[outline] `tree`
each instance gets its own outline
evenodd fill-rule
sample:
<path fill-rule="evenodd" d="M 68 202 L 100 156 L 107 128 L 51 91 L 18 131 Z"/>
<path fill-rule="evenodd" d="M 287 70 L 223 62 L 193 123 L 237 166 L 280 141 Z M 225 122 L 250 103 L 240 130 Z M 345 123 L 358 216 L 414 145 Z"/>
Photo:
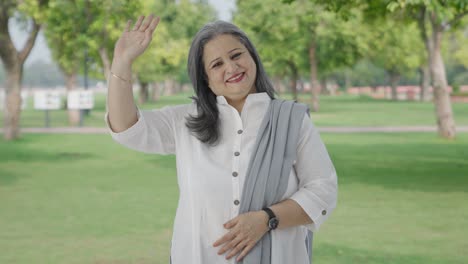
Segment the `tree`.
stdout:
<path fill-rule="evenodd" d="M 418 37 L 418 30 L 416 24 L 404 24 L 395 20 L 383 19 L 368 26 L 369 30 L 372 34 L 368 55 L 372 62 L 386 70 L 389 77 L 390 85 L 392 89 L 392 99 L 397 101 L 397 87 L 402 76 L 410 73 L 421 65 L 422 57 L 421 50 L 423 49 L 421 41 Z"/>
<path fill-rule="evenodd" d="M 123 0 L 115 1 L 95 2 L 87 0 L 73 0 L 67 1 L 51 0 L 49 6 L 49 13 L 45 27 L 45 34 L 54 59 L 59 66 L 65 77 L 65 81 L 67 92 L 76 89 L 78 73 L 84 73 L 84 67 L 90 68 L 92 76 L 98 76 L 101 78 L 108 75 L 110 68 L 110 60 L 114 44 L 121 32 L 122 28 L 117 26 L 126 21 L 130 15 L 133 15 L 138 4 L 138 1 L 131 2 Z M 69 122 L 70 125 L 78 125 L 80 120 L 80 110 L 68 110 Z M 94 63 L 94 65 L 87 65 L 93 61 L 102 63 Z"/>
<path fill-rule="evenodd" d="M 48 0 L 27 0 L 23 1 L 7 0 L 0 1 L 0 57 L 3 63 L 4 68 L 6 72 L 6 102 L 4 112 L 4 138 L 7 140 L 13 140 L 18 138 L 20 134 L 20 130 L 19 125 L 21 109 L 21 86 L 24 63 L 33 47 L 45 15 L 44 16 Z M 8 28 L 8 21 L 17 15 L 30 26 L 30 32 L 25 44 L 20 50 L 17 50 L 12 41 Z"/>
<path fill-rule="evenodd" d="M 272 72 L 276 74 L 284 73 L 288 68 L 292 80 L 296 80 L 299 74 L 309 76 L 312 88 L 312 111 L 319 111 L 318 96 L 320 92 L 320 77 L 325 78 L 335 70 L 353 65 L 362 54 L 365 47 L 364 34 L 352 26 L 359 20 L 359 14 L 354 12 L 349 19 L 345 20 L 326 10 L 323 6 L 312 1 L 295 1 L 289 4 L 273 1 L 258 1 L 238 1 L 238 11 L 235 15 L 235 21 L 245 30 L 253 33 L 254 38 L 258 40 L 259 51 L 264 57 L 265 65 L 273 65 Z M 295 83 L 293 81 L 292 90 L 294 94 Z"/>
<path fill-rule="evenodd" d="M 139 57 L 135 63 L 134 67 L 134 71 L 140 84 L 140 94 L 139 99 L 140 103 L 146 102 L 149 98 L 149 84 L 153 84 L 153 99 L 159 95 L 159 86 L 158 82 L 164 81 L 166 94 L 172 94 L 175 87 L 182 76 L 186 76 L 186 63 L 191 40 L 202 26 L 215 18 L 215 12 L 213 8 L 206 3 L 202 1 L 195 2 L 186 0 L 176 1 L 159 0 L 157 1 L 144 1 L 142 5 L 142 9 L 147 10 L 154 10 L 155 14 L 161 18 L 161 22 L 156 30 L 154 39 L 150 45 L 144 56 Z M 183 79 L 187 80 L 187 76 Z"/>
<path fill-rule="evenodd" d="M 458 27 L 462 19 L 468 15 L 468 0 L 385 0 L 308 0 L 312 2 L 318 2 L 324 5 L 329 9 L 339 13 L 343 10 L 345 15 L 350 8 L 358 6 L 364 9 L 369 17 L 389 16 L 395 19 L 399 19 L 403 18 L 409 21 L 416 21 L 419 27 L 421 37 L 425 45 L 428 56 L 429 66 L 431 74 L 434 94 L 434 100 L 438 132 L 441 137 L 450 139 L 454 138 L 456 134 L 452 108 L 447 85 L 446 71 L 441 51 L 442 49 L 442 40 L 445 32 Z M 286 2 L 295 2 L 295 0 L 282 0 Z"/>
<path fill-rule="evenodd" d="M 65 85 L 68 92 L 76 89 L 78 73 L 84 61 L 84 47 L 86 44 L 86 40 L 82 34 L 83 16 L 78 5 L 77 1 L 54 1 L 50 3 L 49 15 L 45 27 L 45 35 L 54 60 L 57 64 L 65 77 Z M 80 110 L 68 110 L 68 115 L 69 125 L 76 126 L 80 123 Z"/>
<path fill-rule="evenodd" d="M 260 54 L 265 67 L 268 73 L 275 77 L 280 77 L 289 76 L 290 84 L 290 89 L 293 95 L 294 100 L 297 100 L 297 81 L 307 68 L 307 59 L 304 38 L 295 15 L 295 6 L 281 4 L 273 0 L 266 1 L 238 1 L 237 10 L 234 16 L 234 22 L 251 38 Z"/>
<path fill-rule="evenodd" d="M 454 0 L 450 1 L 438 0 L 414 0 L 410 1 L 404 0 L 392 0 L 387 7 L 392 12 L 401 12 L 409 18 L 417 21 L 419 25 L 421 36 L 425 44 L 428 55 L 434 93 L 434 100 L 436 111 L 436 116 L 439 135 L 445 138 L 453 139 L 456 136 L 455 123 L 449 94 L 445 67 L 442 55 L 442 41 L 445 32 L 451 29 L 456 28 L 462 18 L 468 14 L 468 0 Z"/>

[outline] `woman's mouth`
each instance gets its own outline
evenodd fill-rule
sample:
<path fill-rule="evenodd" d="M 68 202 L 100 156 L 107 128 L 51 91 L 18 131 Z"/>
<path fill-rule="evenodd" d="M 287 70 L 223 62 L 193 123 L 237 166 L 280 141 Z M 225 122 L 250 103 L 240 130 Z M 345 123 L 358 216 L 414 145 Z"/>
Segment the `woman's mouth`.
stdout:
<path fill-rule="evenodd" d="M 241 81 L 241 79 L 242 81 L 245 75 L 246 74 L 242 72 L 242 73 L 237 74 L 227 80 L 226 82 L 231 83 L 236 83 Z"/>

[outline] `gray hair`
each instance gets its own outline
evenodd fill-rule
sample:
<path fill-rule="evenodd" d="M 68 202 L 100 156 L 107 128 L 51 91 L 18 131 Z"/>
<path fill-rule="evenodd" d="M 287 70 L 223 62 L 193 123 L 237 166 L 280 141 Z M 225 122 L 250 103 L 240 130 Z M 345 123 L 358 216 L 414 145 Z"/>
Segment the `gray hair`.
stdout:
<path fill-rule="evenodd" d="M 216 96 L 208 86 L 208 81 L 204 66 L 203 55 L 205 44 L 217 36 L 227 34 L 234 36 L 245 46 L 256 64 L 256 78 L 255 82 L 256 92 L 265 92 L 273 99 L 275 95 L 273 86 L 265 71 L 258 54 L 254 46 L 245 33 L 233 24 L 223 21 L 216 21 L 207 24 L 196 34 L 192 42 L 189 52 L 187 64 L 187 68 L 195 93 L 194 99 L 197 106 L 198 115 L 186 117 L 186 125 L 192 133 L 202 142 L 211 145 L 215 145 L 220 137 L 219 132 L 219 112 L 217 106 Z"/>

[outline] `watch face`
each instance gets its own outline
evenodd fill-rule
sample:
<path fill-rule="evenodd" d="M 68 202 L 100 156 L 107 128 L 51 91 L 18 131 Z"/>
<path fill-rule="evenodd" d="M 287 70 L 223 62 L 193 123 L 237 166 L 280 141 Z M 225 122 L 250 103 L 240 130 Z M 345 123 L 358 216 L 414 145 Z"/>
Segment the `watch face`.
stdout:
<path fill-rule="evenodd" d="M 280 222 L 276 219 L 278 218 L 271 218 L 268 223 L 270 229 L 272 230 L 276 229 L 279 223 Z"/>

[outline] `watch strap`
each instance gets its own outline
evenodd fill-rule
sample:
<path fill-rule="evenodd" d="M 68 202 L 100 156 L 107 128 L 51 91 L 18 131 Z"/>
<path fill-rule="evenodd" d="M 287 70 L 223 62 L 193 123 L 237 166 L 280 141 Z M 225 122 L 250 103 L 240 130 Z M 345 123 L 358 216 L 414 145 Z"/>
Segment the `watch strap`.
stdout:
<path fill-rule="evenodd" d="M 268 215 L 270 220 L 271 219 L 276 217 L 276 216 L 272 210 L 270 208 L 266 207 L 266 208 L 261 209 L 266 212 Z"/>

